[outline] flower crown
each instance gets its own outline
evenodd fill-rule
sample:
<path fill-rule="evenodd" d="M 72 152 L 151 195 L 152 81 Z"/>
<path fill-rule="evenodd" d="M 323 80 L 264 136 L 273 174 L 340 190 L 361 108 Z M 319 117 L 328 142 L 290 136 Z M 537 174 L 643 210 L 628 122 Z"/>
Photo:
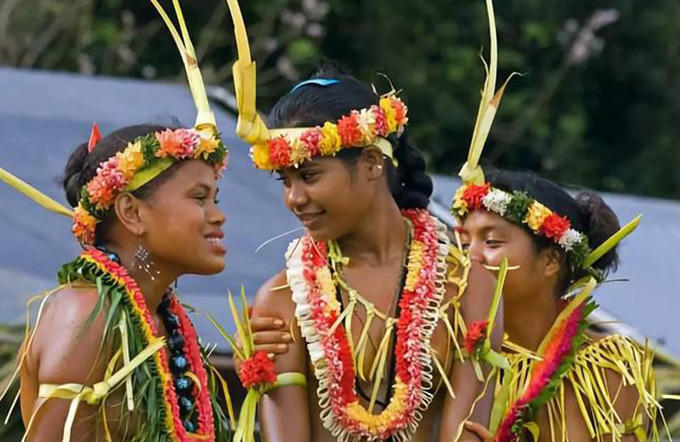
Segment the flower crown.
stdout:
<path fill-rule="evenodd" d="M 335 123 L 327 121 L 323 125 L 310 128 L 294 128 L 269 130 L 270 139 L 257 141 L 251 148 L 251 156 L 256 168 L 267 170 L 277 170 L 285 167 L 298 166 L 303 162 L 315 156 L 332 156 L 342 149 L 377 145 L 388 158 L 393 158 L 392 146 L 385 138 L 394 133 L 400 135 L 408 121 L 407 108 L 403 102 L 392 94 L 380 97 L 379 104 L 359 110 L 354 110 L 349 114 L 342 117 Z"/>
<path fill-rule="evenodd" d="M 462 220 L 467 213 L 476 210 L 486 210 L 492 212 L 517 225 L 526 225 L 534 234 L 543 236 L 549 239 L 565 251 L 568 261 L 572 269 L 583 268 L 590 249 L 586 235 L 571 228 L 571 224 L 568 218 L 555 213 L 539 202 L 529 196 L 524 192 L 515 190 L 511 193 L 492 187 L 488 182 L 482 185 L 469 184 L 461 186 L 456 192 L 451 211 L 454 216 Z"/>
<path fill-rule="evenodd" d="M 104 218 L 118 194 L 136 190 L 156 177 L 178 161 L 192 159 L 201 159 L 213 166 L 220 173 L 226 166 L 228 155 L 227 149 L 218 136 L 211 130 L 183 129 L 168 129 L 162 132 L 151 133 L 137 138 L 123 150 L 100 164 L 97 169 L 95 177 L 82 187 L 79 203 L 74 212 L 72 231 L 82 245 L 94 245 L 96 227 Z M 91 151 L 96 145 L 96 141 L 91 138 L 89 145 Z"/>

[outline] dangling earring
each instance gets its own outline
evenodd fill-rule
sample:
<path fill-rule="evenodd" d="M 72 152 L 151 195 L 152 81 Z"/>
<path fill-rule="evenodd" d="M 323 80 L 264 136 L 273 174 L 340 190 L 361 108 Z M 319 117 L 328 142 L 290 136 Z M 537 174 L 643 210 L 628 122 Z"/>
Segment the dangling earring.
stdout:
<path fill-rule="evenodd" d="M 139 245 L 134 255 L 135 257 L 135 265 L 137 269 L 145 272 L 153 282 L 156 278 L 161 272 L 156 269 L 155 264 L 150 258 L 150 255 L 148 251 L 143 245 L 141 239 L 140 240 Z"/>

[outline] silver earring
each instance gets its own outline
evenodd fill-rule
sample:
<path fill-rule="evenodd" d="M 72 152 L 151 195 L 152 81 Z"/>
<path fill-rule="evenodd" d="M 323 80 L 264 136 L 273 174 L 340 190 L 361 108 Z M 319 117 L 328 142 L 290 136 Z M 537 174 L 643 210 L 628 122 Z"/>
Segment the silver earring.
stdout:
<path fill-rule="evenodd" d="M 153 282 L 156 278 L 161 273 L 156 269 L 155 264 L 150 258 L 150 255 L 147 249 L 145 248 L 140 239 L 139 245 L 134 255 L 135 257 L 135 265 L 137 269 L 145 272 Z"/>
<path fill-rule="evenodd" d="M 377 167 L 380 171 L 381 169 L 382 171 L 383 167 L 382 165 L 378 165 Z"/>

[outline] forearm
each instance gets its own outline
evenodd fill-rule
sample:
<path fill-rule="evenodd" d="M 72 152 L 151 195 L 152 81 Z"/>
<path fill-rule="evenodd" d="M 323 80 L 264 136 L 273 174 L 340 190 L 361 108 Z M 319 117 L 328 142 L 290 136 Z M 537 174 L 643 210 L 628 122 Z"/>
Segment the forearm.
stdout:
<path fill-rule="evenodd" d="M 474 434 L 463 429 L 463 424 L 469 419 L 487 425 L 489 420 L 493 397 L 493 379 L 488 380 L 488 387 L 484 391 L 485 383 L 477 379 L 473 366 L 469 361 L 462 363 L 457 360 L 450 373 L 451 384 L 456 395 L 455 399 L 447 395 L 442 413 L 438 442 L 450 442 L 464 440 L 476 441 L 479 439 Z M 482 363 L 484 378 L 488 378 L 491 368 Z"/>
<path fill-rule="evenodd" d="M 310 419 L 306 387 L 294 386 L 286 386 L 272 391 L 263 397 L 259 407 L 261 429 L 263 441 L 268 442 L 311 442 Z"/>

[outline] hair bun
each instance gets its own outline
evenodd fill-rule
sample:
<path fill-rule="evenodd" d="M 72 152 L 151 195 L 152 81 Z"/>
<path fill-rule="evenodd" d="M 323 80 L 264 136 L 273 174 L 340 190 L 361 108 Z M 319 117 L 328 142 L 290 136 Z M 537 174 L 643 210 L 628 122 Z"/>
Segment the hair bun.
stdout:
<path fill-rule="evenodd" d="M 73 207 L 76 207 L 80 198 L 81 187 L 84 185 L 83 180 L 83 172 L 86 167 L 86 161 L 88 154 L 87 143 L 83 143 L 76 148 L 71 155 L 66 165 L 62 184 L 65 192 L 68 203 Z"/>
<path fill-rule="evenodd" d="M 429 205 L 430 200 L 433 190 L 433 183 L 431 178 L 426 172 L 426 164 L 423 155 L 414 147 L 409 143 L 407 132 L 404 132 L 397 141 L 394 151 L 395 158 L 398 162 L 397 173 L 398 183 L 391 183 L 392 193 L 399 207 L 403 209 L 415 208 L 424 209 Z"/>
<path fill-rule="evenodd" d="M 618 217 L 597 193 L 590 191 L 581 191 L 575 198 L 583 225 L 591 248 L 594 249 L 603 243 L 620 229 Z M 600 258 L 593 266 L 594 267 L 605 271 L 616 270 L 619 261 L 618 254 L 615 247 Z"/>

